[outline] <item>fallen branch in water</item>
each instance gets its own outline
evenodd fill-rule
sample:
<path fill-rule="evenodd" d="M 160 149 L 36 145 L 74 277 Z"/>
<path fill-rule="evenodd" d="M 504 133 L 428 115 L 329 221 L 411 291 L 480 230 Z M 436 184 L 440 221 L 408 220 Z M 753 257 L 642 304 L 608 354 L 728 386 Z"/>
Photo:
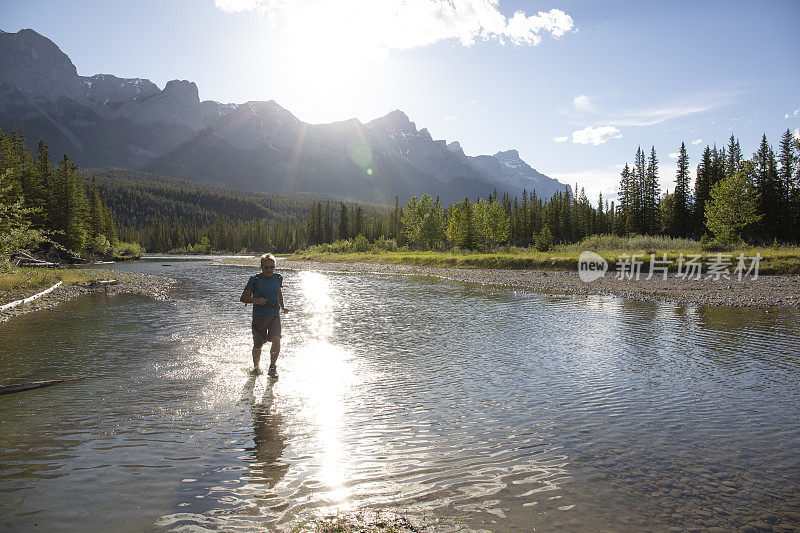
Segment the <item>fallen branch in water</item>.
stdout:
<path fill-rule="evenodd" d="M 0 395 L 9 394 L 35 389 L 47 387 L 63 383 L 86 379 L 88 377 L 79 377 L 75 378 L 41 381 L 20 384 L 12 385 L 0 386 Z"/>

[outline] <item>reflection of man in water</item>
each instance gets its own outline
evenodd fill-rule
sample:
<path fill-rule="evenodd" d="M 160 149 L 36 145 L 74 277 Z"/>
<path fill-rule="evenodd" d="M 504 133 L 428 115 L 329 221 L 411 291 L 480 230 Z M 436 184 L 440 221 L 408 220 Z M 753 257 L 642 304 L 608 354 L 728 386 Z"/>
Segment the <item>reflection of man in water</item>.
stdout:
<path fill-rule="evenodd" d="M 250 278 L 240 298 L 240 302 L 253 304 L 252 322 L 253 346 L 252 354 L 254 367 L 253 373 L 260 373 L 259 364 L 263 345 L 267 340 L 271 341 L 269 377 L 278 378 L 276 363 L 280 350 L 281 328 L 280 309 L 286 314 L 287 310 L 284 304 L 282 289 L 282 275 L 275 273 L 276 258 L 270 254 L 264 254 L 260 260 L 262 272 Z"/>
<path fill-rule="evenodd" d="M 248 381 L 243 392 L 243 399 L 251 403 L 254 427 L 254 453 L 251 471 L 254 477 L 253 483 L 264 481 L 271 490 L 288 472 L 289 464 L 281 460 L 282 453 L 286 446 L 286 438 L 281 431 L 283 423 L 282 416 L 274 411 L 272 403 L 272 385 L 268 384 L 261 402 L 257 404 L 254 392 L 255 377 L 251 377 Z"/>

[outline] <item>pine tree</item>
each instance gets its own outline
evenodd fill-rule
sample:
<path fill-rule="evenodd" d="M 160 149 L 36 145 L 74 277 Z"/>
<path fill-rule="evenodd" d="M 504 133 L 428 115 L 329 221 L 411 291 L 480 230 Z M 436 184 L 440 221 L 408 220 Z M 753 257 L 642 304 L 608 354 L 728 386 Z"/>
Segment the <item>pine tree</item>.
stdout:
<path fill-rule="evenodd" d="M 93 176 L 92 181 L 91 196 L 89 204 L 89 235 L 93 240 L 103 233 L 103 229 L 105 216 L 102 199 L 99 192 L 96 180 Z"/>
<path fill-rule="evenodd" d="M 732 176 L 738 172 L 741 171 L 743 158 L 739 142 L 732 133 L 731 135 L 728 146 L 726 162 L 726 170 L 725 172 L 726 176 Z"/>
<path fill-rule="evenodd" d="M 764 241 L 775 239 L 780 232 L 780 201 L 779 180 L 777 172 L 777 163 L 774 152 L 767 140 L 764 133 L 758 149 L 753 155 L 755 187 L 758 194 L 758 213 L 761 217 L 760 236 Z"/>
<path fill-rule="evenodd" d="M 709 198 L 711 188 L 712 158 L 711 149 L 707 146 L 702 154 L 700 163 L 697 167 L 697 175 L 695 183 L 694 205 L 695 211 L 694 215 L 695 229 L 697 233 L 703 233 L 705 229 L 705 205 Z"/>
<path fill-rule="evenodd" d="M 20 177 L 21 173 L 20 162 L 18 158 L 18 144 L 16 141 L 16 130 L 12 130 L 11 135 L 6 134 L 0 127 L 0 174 L 4 175 L 5 184 L 0 197 L 0 201 L 8 205 L 14 204 L 19 201 L 23 201 L 23 189 Z"/>
<path fill-rule="evenodd" d="M 103 221 L 102 232 L 107 238 L 112 245 L 118 243 L 118 234 L 114 218 L 112 212 L 109 208 L 104 198 L 102 202 L 103 210 Z M 184 246 L 187 241 L 184 236 Z"/>
<path fill-rule="evenodd" d="M 61 233 L 57 238 L 69 249 L 80 252 L 84 249 L 87 238 L 85 223 L 87 217 L 86 210 L 86 197 L 83 185 L 77 173 L 77 167 L 68 160 L 66 153 L 63 159 L 59 164 L 55 174 L 54 192 L 57 203 L 57 208 L 54 218 L 54 228 Z"/>
<path fill-rule="evenodd" d="M 349 239 L 350 235 L 349 228 L 349 218 L 347 206 L 342 202 L 340 206 L 339 222 L 338 229 L 338 238 L 342 240 Z"/>
<path fill-rule="evenodd" d="M 352 222 L 352 230 L 351 235 L 355 237 L 356 236 L 364 234 L 364 215 L 362 207 L 360 205 L 356 207 Z"/>
<path fill-rule="evenodd" d="M 598 219 L 598 223 L 597 232 L 601 234 L 607 233 L 606 214 L 604 211 L 603 196 L 601 191 L 599 194 L 597 213 Z"/>
<path fill-rule="evenodd" d="M 632 184 L 633 188 L 632 195 L 633 200 L 632 205 L 632 224 L 628 231 L 635 233 L 645 233 L 645 198 L 647 171 L 646 157 L 644 151 L 638 146 L 635 157 L 633 169 Z"/>
<path fill-rule="evenodd" d="M 779 213 L 782 221 L 789 222 L 781 225 L 782 229 L 782 236 L 785 240 L 796 239 L 794 228 L 794 221 L 796 214 L 792 208 L 793 204 L 794 190 L 795 186 L 794 179 L 798 166 L 797 157 L 794 152 L 795 141 L 790 130 L 788 128 L 782 136 L 780 141 L 778 158 L 779 168 L 778 174 L 779 190 Z"/>
<path fill-rule="evenodd" d="M 644 229 L 647 234 L 654 234 L 658 232 L 660 228 L 660 224 L 658 206 L 658 200 L 660 196 L 660 185 L 658 179 L 658 160 L 656 154 L 655 148 L 651 146 L 651 152 L 647 162 L 645 182 L 643 193 L 643 207 Z"/>
<path fill-rule="evenodd" d="M 42 224 L 46 226 L 50 224 L 48 213 L 54 212 L 55 208 L 55 199 L 52 191 L 53 177 L 53 171 L 47 144 L 41 139 L 38 144 L 36 153 L 33 157 L 34 172 L 36 176 L 37 185 L 43 188 L 43 195 L 42 199 L 44 207 L 44 215 L 42 219 Z"/>
<path fill-rule="evenodd" d="M 531 233 L 529 211 L 529 203 L 527 190 L 523 188 L 521 211 L 522 237 L 522 245 L 527 246 L 531 241 Z"/>
<path fill-rule="evenodd" d="M 689 199 L 689 161 L 684 142 L 682 142 L 677 163 L 678 168 L 676 178 L 676 185 L 674 193 L 674 206 L 672 210 L 674 214 L 674 219 L 670 224 L 674 231 L 674 236 L 684 237 L 688 235 L 689 226 L 688 222 L 690 210 Z"/>
<path fill-rule="evenodd" d="M 329 243 L 333 242 L 333 225 L 331 208 L 330 201 L 326 201 L 324 220 L 324 242 Z"/>
<path fill-rule="evenodd" d="M 622 171 L 618 193 L 617 221 L 618 225 L 615 232 L 621 235 L 631 232 L 634 224 L 633 217 L 633 196 L 634 192 L 633 181 L 633 177 L 628 163 L 626 163 Z"/>

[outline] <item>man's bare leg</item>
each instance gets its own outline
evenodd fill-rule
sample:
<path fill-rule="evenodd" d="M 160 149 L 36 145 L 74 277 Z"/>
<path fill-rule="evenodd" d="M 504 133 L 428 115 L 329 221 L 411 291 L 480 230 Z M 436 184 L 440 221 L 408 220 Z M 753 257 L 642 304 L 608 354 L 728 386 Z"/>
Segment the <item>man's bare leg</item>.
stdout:
<path fill-rule="evenodd" d="M 252 352 L 252 355 L 254 367 L 254 372 L 258 373 L 260 371 L 259 366 L 262 349 L 262 345 L 254 345 Z"/>
<path fill-rule="evenodd" d="M 280 351 L 280 337 L 276 335 L 270 337 L 271 342 L 270 355 L 270 366 L 269 371 L 270 375 L 277 375 L 276 366 L 276 362 L 278 358 Z"/>

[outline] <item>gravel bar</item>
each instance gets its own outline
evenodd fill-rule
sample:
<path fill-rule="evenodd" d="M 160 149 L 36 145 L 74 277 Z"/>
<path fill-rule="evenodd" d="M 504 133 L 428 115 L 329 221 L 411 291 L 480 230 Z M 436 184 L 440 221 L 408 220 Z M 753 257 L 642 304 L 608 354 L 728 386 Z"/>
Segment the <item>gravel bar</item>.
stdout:
<path fill-rule="evenodd" d="M 641 301 L 658 301 L 695 306 L 765 307 L 800 308 L 800 276 L 759 275 L 757 279 L 745 278 L 741 281 L 734 279 L 708 279 L 692 280 L 676 277 L 671 274 L 666 280 L 659 275 L 647 280 L 645 274 L 638 280 L 620 280 L 612 273 L 590 283 L 582 282 L 577 271 L 489 269 L 441 267 L 360 262 L 328 262 L 281 260 L 278 264 L 279 268 L 307 270 L 391 274 L 432 276 L 447 280 L 513 287 L 537 292 L 598 295 L 607 295 Z"/>
<path fill-rule="evenodd" d="M 51 292 L 33 301 L 0 312 L 0 322 L 6 321 L 14 317 L 37 310 L 50 308 L 83 294 L 102 292 L 112 295 L 119 294 L 137 294 L 151 297 L 155 299 L 166 299 L 170 288 L 176 281 L 171 278 L 142 273 L 113 271 L 114 270 L 97 270 L 98 274 L 108 278 L 108 281 L 102 280 L 72 283 L 64 283 Z"/>

